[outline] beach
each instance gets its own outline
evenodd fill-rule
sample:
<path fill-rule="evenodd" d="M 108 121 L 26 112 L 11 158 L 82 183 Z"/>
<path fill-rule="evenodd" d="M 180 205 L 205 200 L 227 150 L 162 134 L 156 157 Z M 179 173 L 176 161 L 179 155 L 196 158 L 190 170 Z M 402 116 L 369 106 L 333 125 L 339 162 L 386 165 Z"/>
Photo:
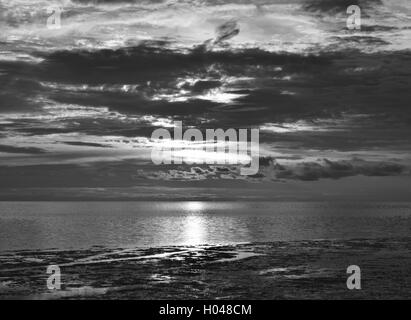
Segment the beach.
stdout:
<path fill-rule="evenodd" d="M 411 280 L 409 269 L 411 262 L 411 240 L 409 236 L 411 213 L 409 203 L 359 203 L 355 204 L 250 202 L 246 203 L 220 202 L 132 202 L 120 204 L 116 202 L 30 202 L 2 202 L 0 218 L 1 240 L 0 263 L 0 299 L 22 298 L 27 299 L 355 299 L 410 298 Z M 361 268 L 362 290 L 347 290 L 347 267 L 355 264 Z M 61 290 L 50 290 L 47 286 L 47 268 L 52 265 L 59 266 L 61 274 Z M 14 235 L 13 239 L 7 235 L 6 229 Z"/>

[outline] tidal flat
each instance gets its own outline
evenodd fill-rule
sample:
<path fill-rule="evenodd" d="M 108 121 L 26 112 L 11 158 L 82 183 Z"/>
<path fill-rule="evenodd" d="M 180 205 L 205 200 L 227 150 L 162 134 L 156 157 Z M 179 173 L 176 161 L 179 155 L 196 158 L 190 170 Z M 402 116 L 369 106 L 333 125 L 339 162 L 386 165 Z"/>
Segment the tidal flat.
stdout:
<path fill-rule="evenodd" d="M 153 248 L 138 248 L 134 247 L 114 248 L 95 246 L 88 249 L 70 250 L 25 250 L 5 251 L 0 254 L 0 299 L 211 299 L 411 299 L 411 276 L 409 272 L 411 263 L 411 237 L 401 238 L 369 239 L 291 241 L 185 246 L 165 246 Z M 361 269 L 361 290 L 347 290 L 347 267 L 351 265 L 358 265 Z M 47 268 L 50 264 L 59 266 L 61 273 L 61 290 L 50 290 L 47 286 Z"/>

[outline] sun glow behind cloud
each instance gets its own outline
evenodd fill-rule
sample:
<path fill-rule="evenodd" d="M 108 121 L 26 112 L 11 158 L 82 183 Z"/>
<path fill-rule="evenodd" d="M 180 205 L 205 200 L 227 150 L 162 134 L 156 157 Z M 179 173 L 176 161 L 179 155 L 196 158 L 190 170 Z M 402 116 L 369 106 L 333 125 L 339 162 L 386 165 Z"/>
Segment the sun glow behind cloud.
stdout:
<path fill-rule="evenodd" d="M 202 141 L 172 140 L 168 139 L 166 140 L 160 140 L 152 141 L 153 145 L 152 146 L 160 152 L 152 154 L 153 159 L 157 162 L 162 159 L 168 159 L 175 163 L 178 161 L 186 163 L 203 164 L 201 163 L 234 164 L 248 164 L 251 160 L 251 153 L 257 154 L 256 153 L 258 146 L 250 143 L 250 154 L 243 152 L 239 152 L 238 142 L 226 141 Z"/>
<path fill-rule="evenodd" d="M 184 203 L 184 210 L 190 213 L 196 213 L 200 212 L 205 209 L 205 205 L 203 202 L 197 201 L 191 201 Z"/>

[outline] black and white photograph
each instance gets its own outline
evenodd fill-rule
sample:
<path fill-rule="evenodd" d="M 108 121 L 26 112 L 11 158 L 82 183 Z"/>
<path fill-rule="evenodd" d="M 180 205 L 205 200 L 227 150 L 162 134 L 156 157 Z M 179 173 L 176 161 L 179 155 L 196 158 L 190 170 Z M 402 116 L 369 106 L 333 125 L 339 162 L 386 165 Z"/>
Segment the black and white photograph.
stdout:
<path fill-rule="evenodd" d="M 0 0 L 0 300 L 152 300 L 165 302 L 154 312 L 165 319 L 194 317 L 196 313 L 232 316 L 253 315 L 254 305 L 237 301 L 308 300 L 411 300 L 411 0 Z M 217 301 L 199 310 L 183 301 Z M 181 301 L 180 307 L 166 301 Z"/>

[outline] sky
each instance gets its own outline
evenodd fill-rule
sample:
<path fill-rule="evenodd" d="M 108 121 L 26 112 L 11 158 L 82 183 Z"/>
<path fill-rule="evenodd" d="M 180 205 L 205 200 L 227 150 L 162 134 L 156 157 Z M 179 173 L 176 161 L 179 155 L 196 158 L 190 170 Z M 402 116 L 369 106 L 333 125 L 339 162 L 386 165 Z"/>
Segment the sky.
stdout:
<path fill-rule="evenodd" d="M 338 200 L 386 200 L 405 201 L 410 199 L 411 95 L 411 4 L 406 0 L 317 0 L 283 1 L 199 0 L 56 1 L 0 0 L 0 200 L 129 199 L 153 199 Z M 259 129 L 260 171 L 252 176 L 241 176 L 239 165 L 172 164 L 155 165 L 151 158 L 151 151 L 156 142 L 151 137 L 154 130 L 164 128 L 173 131 L 176 121 L 182 121 L 184 129 Z M 347 30 L 347 8 L 351 3 L 361 7 L 361 30 Z M 62 9 L 60 29 L 48 29 L 49 7 Z M 205 145 L 201 143 L 187 143 L 191 149 L 185 153 L 186 160 L 210 156 L 199 152 Z M 221 33 L 229 28 L 236 31 L 222 40 Z"/>

